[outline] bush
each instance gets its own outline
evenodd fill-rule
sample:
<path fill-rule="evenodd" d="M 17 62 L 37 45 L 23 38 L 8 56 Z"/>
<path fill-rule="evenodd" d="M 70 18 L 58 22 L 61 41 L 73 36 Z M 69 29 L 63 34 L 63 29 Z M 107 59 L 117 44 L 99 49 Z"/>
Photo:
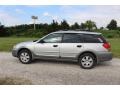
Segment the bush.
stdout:
<path fill-rule="evenodd" d="M 39 37 L 39 38 L 45 35 L 46 34 L 48 34 L 44 31 L 46 30 L 32 30 L 31 29 L 27 30 L 25 33 L 24 31 L 24 36 L 29 37 Z"/>
<path fill-rule="evenodd" d="M 95 32 L 99 32 L 103 34 L 104 37 L 109 38 L 120 38 L 120 31 L 118 30 L 95 30 Z"/>
<path fill-rule="evenodd" d="M 109 38 L 113 38 L 114 36 L 110 34 L 109 34 L 105 37 Z"/>
<path fill-rule="evenodd" d="M 52 28 L 48 28 L 44 29 L 35 29 L 37 30 L 29 29 L 17 29 L 19 30 L 15 29 L 12 29 L 8 30 L 11 35 L 11 36 L 24 37 L 38 37 L 39 38 L 47 34 L 52 32 L 53 31 Z M 120 38 L 120 30 L 93 30 L 94 32 L 98 32 L 102 33 L 104 37 L 109 38 Z"/>

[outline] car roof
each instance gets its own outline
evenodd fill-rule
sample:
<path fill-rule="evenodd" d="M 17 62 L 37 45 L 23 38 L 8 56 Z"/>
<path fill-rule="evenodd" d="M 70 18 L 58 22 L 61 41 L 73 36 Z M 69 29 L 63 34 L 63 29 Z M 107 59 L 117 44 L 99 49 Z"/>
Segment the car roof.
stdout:
<path fill-rule="evenodd" d="M 95 34 L 100 35 L 101 33 L 96 32 L 84 31 L 75 31 L 71 30 L 65 31 L 59 30 L 61 31 L 52 32 L 55 33 L 76 33 L 89 34 Z"/>

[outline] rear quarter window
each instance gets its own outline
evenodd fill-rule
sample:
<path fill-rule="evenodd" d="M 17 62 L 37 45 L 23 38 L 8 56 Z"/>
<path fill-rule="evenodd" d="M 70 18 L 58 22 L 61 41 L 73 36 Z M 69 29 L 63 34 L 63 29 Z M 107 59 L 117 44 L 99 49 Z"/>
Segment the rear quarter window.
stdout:
<path fill-rule="evenodd" d="M 84 43 L 105 43 L 106 41 L 102 35 L 92 34 L 83 34 Z"/>

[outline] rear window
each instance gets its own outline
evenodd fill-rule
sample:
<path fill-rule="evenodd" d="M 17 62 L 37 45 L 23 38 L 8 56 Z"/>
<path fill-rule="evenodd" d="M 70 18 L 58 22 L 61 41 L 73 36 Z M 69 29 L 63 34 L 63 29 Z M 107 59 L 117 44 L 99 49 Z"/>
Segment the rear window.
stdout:
<path fill-rule="evenodd" d="M 102 35 L 92 34 L 83 34 L 84 43 L 105 43 L 106 41 Z"/>

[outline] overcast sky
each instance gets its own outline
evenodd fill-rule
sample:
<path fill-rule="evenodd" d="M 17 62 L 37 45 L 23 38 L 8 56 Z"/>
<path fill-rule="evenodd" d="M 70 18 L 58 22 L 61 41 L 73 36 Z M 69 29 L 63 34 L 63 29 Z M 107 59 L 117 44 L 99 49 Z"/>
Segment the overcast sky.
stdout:
<path fill-rule="evenodd" d="M 15 6 L 7 6 L 1 5 L 0 8 L 0 21 L 3 25 L 8 26 L 23 24 L 28 24 L 32 23 L 31 16 L 33 15 L 38 16 L 38 17 L 37 23 L 51 23 L 53 19 L 58 21 L 59 22 L 63 20 L 63 19 L 67 20 L 69 24 L 73 24 L 74 22 L 78 22 L 80 24 L 81 22 L 85 22 L 87 20 L 91 20 L 95 21 L 98 27 L 104 26 L 104 27 L 109 23 L 111 19 L 115 19 L 118 23 L 119 27 L 120 25 L 120 6 L 115 6 L 111 5 L 107 6 L 98 5 L 94 6 L 82 5 L 76 6 L 78 5 L 66 6 L 54 5 L 48 6 L 44 5 L 38 6 L 23 6 L 19 5 Z"/>

